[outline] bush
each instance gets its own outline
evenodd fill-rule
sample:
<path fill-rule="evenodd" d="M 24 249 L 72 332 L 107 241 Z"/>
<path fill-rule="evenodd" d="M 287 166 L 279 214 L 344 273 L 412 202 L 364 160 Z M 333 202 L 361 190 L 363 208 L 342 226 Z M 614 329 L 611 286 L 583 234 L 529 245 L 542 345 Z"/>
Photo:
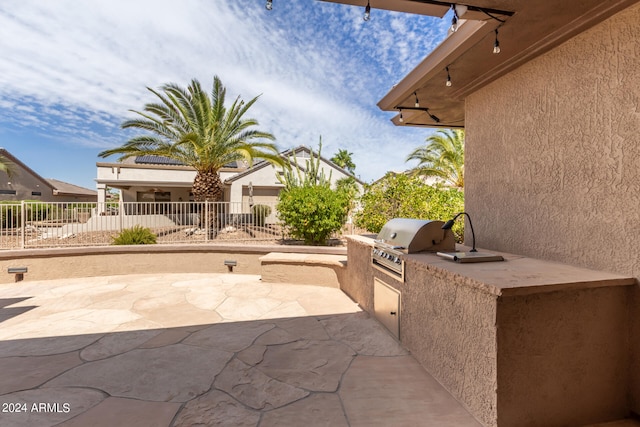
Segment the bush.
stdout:
<path fill-rule="evenodd" d="M 254 218 L 255 224 L 259 226 L 264 226 L 266 221 L 266 217 L 270 215 L 272 211 L 271 207 L 264 205 L 258 204 L 251 207 L 251 212 Z"/>
<path fill-rule="evenodd" d="M 5 229 L 10 228 L 16 228 L 21 226 L 21 207 L 20 202 L 6 201 L 2 201 L 0 204 L 0 226 Z"/>
<path fill-rule="evenodd" d="M 53 220 L 57 219 L 58 209 L 56 205 L 54 205 L 42 202 L 35 202 L 27 201 L 26 208 L 27 208 L 26 217 L 28 221 L 38 221 Z"/>
<path fill-rule="evenodd" d="M 361 209 L 355 216 L 356 225 L 374 233 L 378 233 L 386 222 L 393 218 L 416 218 L 446 221 L 452 218 L 455 214 L 464 210 L 464 193 L 455 189 L 449 189 L 437 188 L 424 184 L 420 178 L 399 174 L 388 173 L 382 179 L 367 187 L 361 199 Z M 464 231 L 464 221 L 456 221 L 453 230 L 457 240 L 461 241 Z"/>
<path fill-rule="evenodd" d="M 295 187 L 281 191 L 277 208 L 279 217 L 287 226 L 292 236 L 303 240 L 306 245 L 325 245 L 331 234 L 341 229 L 345 221 L 348 208 L 348 199 L 344 192 L 334 191 L 327 185 L 320 185 Z"/>
<path fill-rule="evenodd" d="M 157 244 L 157 236 L 148 228 L 143 227 L 139 225 L 134 226 L 134 227 L 122 230 L 119 235 L 113 238 L 112 245 L 130 245 L 153 244 Z"/>
<path fill-rule="evenodd" d="M 30 200 L 25 200 L 25 217 L 28 222 L 37 221 L 53 220 L 57 219 L 59 211 L 57 206 L 43 202 Z M 22 201 L 0 201 L 0 223 L 3 228 L 12 228 L 22 226 Z"/>

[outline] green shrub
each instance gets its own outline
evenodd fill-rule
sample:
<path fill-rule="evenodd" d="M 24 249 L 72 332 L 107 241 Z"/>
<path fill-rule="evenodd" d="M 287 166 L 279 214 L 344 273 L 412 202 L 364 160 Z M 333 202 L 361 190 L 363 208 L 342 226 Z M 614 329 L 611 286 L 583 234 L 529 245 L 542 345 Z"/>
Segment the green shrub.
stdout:
<path fill-rule="evenodd" d="M 119 235 L 113 238 L 112 245 L 130 245 L 153 244 L 157 243 L 157 238 L 155 234 L 148 228 L 143 227 L 139 225 L 134 226 L 134 227 L 122 230 Z"/>
<path fill-rule="evenodd" d="M 12 228 L 21 226 L 21 205 L 14 206 L 16 202 L 0 202 L 0 225 L 4 228 Z"/>
<path fill-rule="evenodd" d="M 424 184 L 420 178 L 399 174 L 388 173 L 382 179 L 367 187 L 361 199 L 361 210 L 356 213 L 355 220 L 356 225 L 374 233 L 378 233 L 386 222 L 393 218 L 414 218 L 446 221 L 452 218 L 455 214 L 464 210 L 464 193 L 455 189 L 437 188 Z M 454 224 L 453 231 L 457 240 L 461 241 L 464 231 L 464 221 L 459 220 Z"/>
<path fill-rule="evenodd" d="M 306 186 L 294 187 L 281 191 L 277 208 L 279 218 L 285 223 L 293 237 L 301 239 L 308 245 L 325 245 L 331 234 L 341 229 L 346 219 L 349 201 L 344 192 L 333 190 L 327 185 Z"/>
<path fill-rule="evenodd" d="M 258 204 L 251 207 L 251 212 L 254 218 L 255 224 L 259 226 L 264 226 L 266 221 L 266 217 L 270 215 L 272 211 L 271 207 L 264 205 Z"/>
<path fill-rule="evenodd" d="M 26 217 L 28 221 L 43 221 L 51 219 L 56 219 L 58 210 L 57 206 L 42 202 L 36 202 L 26 201 L 25 208 L 26 206 Z"/>
<path fill-rule="evenodd" d="M 25 217 L 28 222 L 37 221 L 43 221 L 53 219 L 57 219 L 58 209 L 56 205 L 46 203 L 38 201 L 29 200 L 25 200 Z M 22 227 L 22 201 L 0 201 L 0 223 L 3 228 Z"/>

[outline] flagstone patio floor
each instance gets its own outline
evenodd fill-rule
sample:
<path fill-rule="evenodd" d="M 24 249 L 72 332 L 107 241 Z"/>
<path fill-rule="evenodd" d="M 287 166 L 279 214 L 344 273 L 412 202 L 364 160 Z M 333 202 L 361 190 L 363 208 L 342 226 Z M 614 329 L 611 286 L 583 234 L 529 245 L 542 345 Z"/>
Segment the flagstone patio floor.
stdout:
<path fill-rule="evenodd" d="M 305 285 L 261 283 L 259 276 L 228 274 L 162 274 L 117 276 L 18 283 L 0 286 L 0 425 L 5 426 L 262 426 L 481 426 L 476 420 L 431 377 L 385 329 L 338 289 Z"/>

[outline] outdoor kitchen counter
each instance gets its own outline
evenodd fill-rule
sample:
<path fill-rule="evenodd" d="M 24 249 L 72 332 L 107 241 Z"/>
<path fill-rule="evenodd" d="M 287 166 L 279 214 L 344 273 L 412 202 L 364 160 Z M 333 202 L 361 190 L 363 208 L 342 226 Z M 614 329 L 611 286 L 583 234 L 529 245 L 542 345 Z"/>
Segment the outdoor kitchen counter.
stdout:
<path fill-rule="evenodd" d="M 626 387 L 630 364 L 629 351 L 631 292 L 636 281 L 631 277 L 502 253 L 506 261 L 478 263 L 455 263 L 431 253 L 405 254 L 405 281 L 397 280 L 371 266 L 372 239 L 360 236 L 348 238 L 348 270 L 341 288 L 366 310 L 375 313 L 374 279 L 400 291 L 399 324 L 399 340 L 427 370 L 483 424 L 489 426 L 538 426 L 585 425 L 625 418 L 627 393 Z M 469 249 L 459 246 L 460 252 Z"/>
<path fill-rule="evenodd" d="M 505 253 L 490 251 L 504 257 L 505 261 L 472 263 L 460 263 L 445 259 L 432 253 L 424 253 L 410 254 L 403 256 L 409 269 L 415 268 L 447 275 L 463 284 L 480 289 L 497 296 L 511 296 L 576 289 L 593 288 L 607 286 L 628 286 L 636 283 L 635 278 L 612 273 L 582 268 L 564 264 L 536 259 Z M 458 245 L 456 250 L 463 252 L 470 251 L 468 247 Z M 478 252 L 486 252 L 480 248 Z"/>

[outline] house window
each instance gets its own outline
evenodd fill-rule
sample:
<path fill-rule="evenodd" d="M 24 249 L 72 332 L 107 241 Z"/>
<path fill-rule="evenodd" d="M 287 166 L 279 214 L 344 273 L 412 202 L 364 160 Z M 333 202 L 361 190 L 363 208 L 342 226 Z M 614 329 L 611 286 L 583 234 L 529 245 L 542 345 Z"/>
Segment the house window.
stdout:
<path fill-rule="evenodd" d="M 42 193 L 39 191 L 32 191 L 31 195 L 34 196 L 42 196 Z"/>
<path fill-rule="evenodd" d="M 4 189 L 0 189 L 0 194 L 12 195 L 16 195 L 16 190 Z"/>

